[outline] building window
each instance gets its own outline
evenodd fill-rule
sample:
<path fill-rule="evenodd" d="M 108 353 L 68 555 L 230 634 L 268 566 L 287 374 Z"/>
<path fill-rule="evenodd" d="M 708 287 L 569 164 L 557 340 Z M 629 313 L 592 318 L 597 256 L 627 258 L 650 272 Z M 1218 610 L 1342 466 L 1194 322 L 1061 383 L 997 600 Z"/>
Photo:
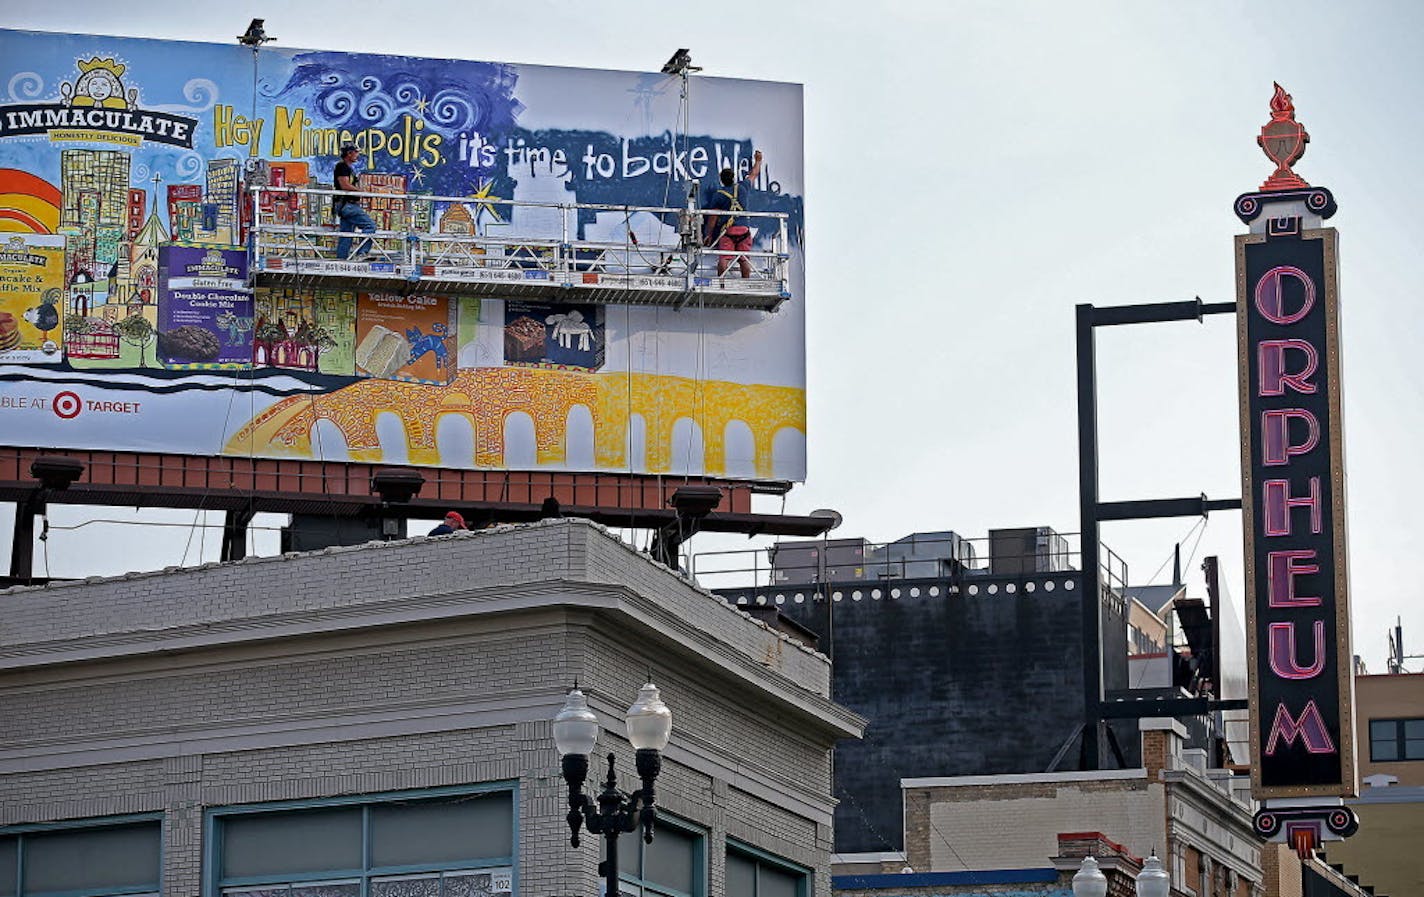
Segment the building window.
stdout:
<path fill-rule="evenodd" d="M 704 897 L 706 891 L 705 833 L 682 820 L 659 813 L 653 843 L 647 844 L 643 841 L 640 830 L 620 836 L 617 841 L 621 897 Z"/>
<path fill-rule="evenodd" d="M 1424 760 L 1424 718 L 1371 720 L 1369 729 L 1371 760 L 1375 762 L 1383 762 L 1413 760 Z"/>
<path fill-rule="evenodd" d="M 226 897 L 499 897 L 513 893 L 514 795 L 508 789 L 376 796 L 322 801 L 318 805 L 292 804 L 220 809 L 209 812 L 210 869 L 218 893 Z"/>
<path fill-rule="evenodd" d="M 804 868 L 747 846 L 728 842 L 726 857 L 726 897 L 810 897 L 810 871 Z"/>
<path fill-rule="evenodd" d="M 68 897 L 107 897 L 111 895 L 157 895 L 160 889 L 161 867 L 161 821 L 152 818 L 129 822 L 100 821 L 0 828 L 0 897 L 32 897 L 60 893 Z"/>

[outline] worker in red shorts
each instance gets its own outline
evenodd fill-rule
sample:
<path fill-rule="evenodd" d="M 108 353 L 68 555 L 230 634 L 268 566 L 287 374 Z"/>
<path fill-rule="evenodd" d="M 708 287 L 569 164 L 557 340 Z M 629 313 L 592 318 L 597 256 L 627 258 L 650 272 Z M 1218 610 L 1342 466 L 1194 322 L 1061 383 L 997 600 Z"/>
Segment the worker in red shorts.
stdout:
<path fill-rule="evenodd" d="M 720 173 L 720 187 L 716 189 L 703 209 L 708 212 L 722 212 L 705 216 L 704 244 L 720 251 L 717 269 L 719 277 L 724 275 L 734 257 L 737 261 L 743 279 L 752 277 L 751 263 L 745 254 L 751 250 L 753 241 L 749 218 L 745 214 L 745 200 L 760 173 L 763 157 L 761 150 L 755 150 L 753 157 L 753 163 L 743 181 L 738 181 L 732 168 L 725 168 Z"/>

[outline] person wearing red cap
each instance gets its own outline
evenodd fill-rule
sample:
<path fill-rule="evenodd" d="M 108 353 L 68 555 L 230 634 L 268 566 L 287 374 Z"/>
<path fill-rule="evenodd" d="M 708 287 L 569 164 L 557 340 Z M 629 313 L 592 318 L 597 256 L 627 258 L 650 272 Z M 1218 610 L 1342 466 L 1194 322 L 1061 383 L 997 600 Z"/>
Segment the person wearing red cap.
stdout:
<path fill-rule="evenodd" d="M 445 516 L 443 522 L 430 531 L 428 535 L 432 536 L 445 535 L 453 533 L 457 531 L 462 531 L 468 529 L 461 514 L 455 511 L 450 511 Z"/>

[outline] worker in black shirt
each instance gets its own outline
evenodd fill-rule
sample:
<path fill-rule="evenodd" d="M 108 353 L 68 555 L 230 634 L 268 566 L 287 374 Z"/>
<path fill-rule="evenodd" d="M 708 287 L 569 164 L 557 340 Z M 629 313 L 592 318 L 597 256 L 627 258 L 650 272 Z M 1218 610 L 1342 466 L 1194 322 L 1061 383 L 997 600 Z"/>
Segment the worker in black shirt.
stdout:
<path fill-rule="evenodd" d="M 738 216 L 737 212 L 745 212 L 748 194 L 752 191 L 762 168 L 763 156 L 761 150 L 755 150 L 751 168 L 740 182 L 731 167 L 720 171 L 720 182 L 703 209 L 714 214 L 705 215 L 704 245 L 721 250 L 717 264 L 718 277 L 723 277 L 733 260 L 737 261 L 742 278 L 751 278 L 754 271 L 746 253 L 752 250 L 754 237 L 749 225 L 751 220 L 745 214 Z"/>
<path fill-rule="evenodd" d="M 340 157 L 333 171 L 335 188 L 333 210 L 340 223 L 340 230 L 344 233 L 356 232 L 371 233 L 376 230 L 376 225 L 361 205 L 359 197 L 351 194 L 359 190 L 359 178 L 352 165 L 359 160 L 360 152 L 355 146 L 349 144 L 342 147 Z M 352 238 L 344 236 L 337 240 L 336 252 L 337 258 L 344 260 L 350 255 Z M 360 251 L 356 255 L 355 261 L 363 261 L 369 258 L 370 240 L 362 240 Z"/>

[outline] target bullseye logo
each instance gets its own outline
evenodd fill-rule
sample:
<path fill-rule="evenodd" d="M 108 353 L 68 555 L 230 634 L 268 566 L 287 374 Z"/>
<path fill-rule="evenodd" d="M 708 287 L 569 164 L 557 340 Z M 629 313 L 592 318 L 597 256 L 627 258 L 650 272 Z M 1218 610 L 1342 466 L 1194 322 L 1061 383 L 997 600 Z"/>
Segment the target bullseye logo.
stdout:
<path fill-rule="evenodd" d="M 57 394 L 54 398 L 51 406 L 55 414 L 62 419 L 68 420 L 77 417 L 82 409 L 82 401 L 78 395 L 71 391 L 64 391 Z"/>

